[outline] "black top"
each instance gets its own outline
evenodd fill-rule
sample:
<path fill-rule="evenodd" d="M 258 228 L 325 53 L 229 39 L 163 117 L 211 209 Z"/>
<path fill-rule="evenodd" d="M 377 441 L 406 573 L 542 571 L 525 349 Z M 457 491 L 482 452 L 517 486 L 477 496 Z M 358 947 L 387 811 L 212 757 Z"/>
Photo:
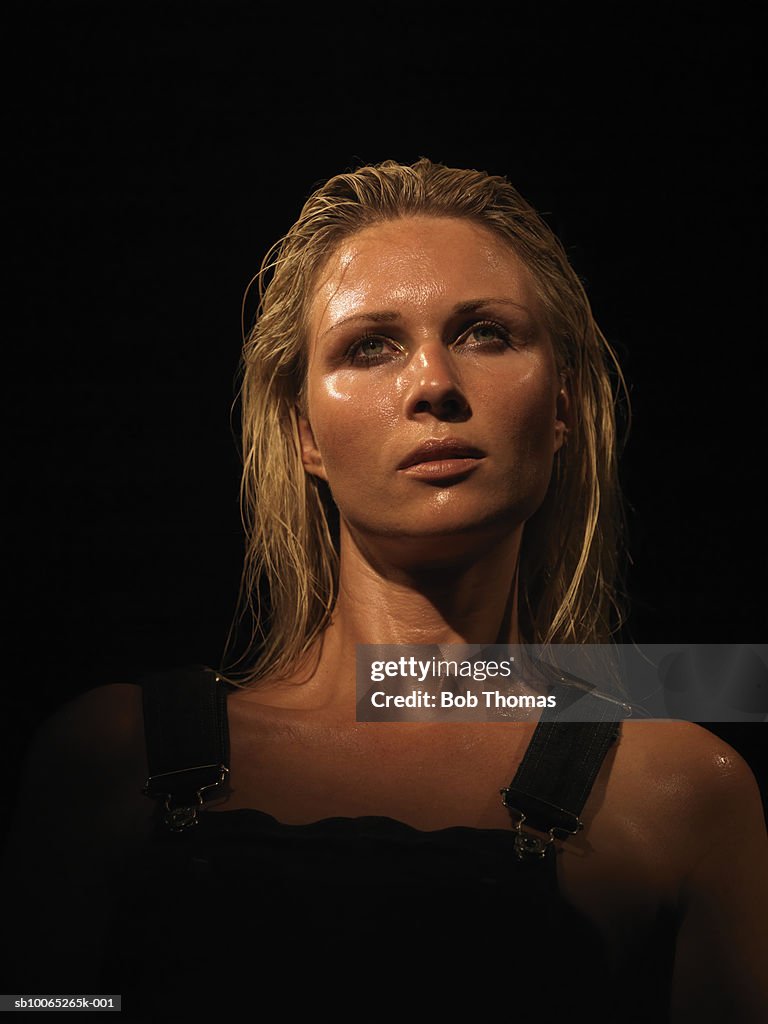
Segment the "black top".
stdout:
<path fill-rule="evenodd" d="M 593 1021 L 665 1021 L 673 953 L 674 921 L 660 918 L 620 962 L 594 926 L 566 901 L 557 887 L 557 841 L 523 856 L 515 830 L 456 827 L 426 832 L 387 817 L 331 818 L 304 825 L 287 825 L 256 809 L 201 813 L 195 826 L 171 832 L 160 806 L 156 836 L 141 862 L 132 867 L 108 943 L 102 990 L 122 993 L 124 1012 L 157 1019 L 192 1011 L 223 1021 L 246 1019 L 270 990 L 286 1012 L 319 1014 L 323 1009 L 339 1020 L 452 1010 L 481 1019 L 500 1008 L 516 1019 L 525 1010 L 546 1021 L 579 1009 Z M 212 670 L 197 670 L 201 689 L 191 701 L 198 709 L 207 755 L 226 754 L 226 718 L 216 723 L 201 674 Z M 145 709 L 150 763 L 170 770 L 174 727 L 158 728 L 158 719 Z M 590 734 L 552 747 L 583 774 L 599 728 L 591 725 Z M 539 764 L 546 804 L 559 791 L 551 779 L 559 774 L 568 790 L 568 772 L 540 751 L 522 760 Z M 511 788 L 518 795 L 521 778 L 533 802 L 529 773 L 517 774 Z M 170 715 L 175 700 L 165 685 L 160 703 Z M 156 678 L 144 691 L 148 707 L 159 684 Z M 190 688 L 178 680 L 178 691 L 188 708 Z M 202 763 L 186 741 L 185 758 Z M 544 734 L 538 726 L 528 755 Z"/>

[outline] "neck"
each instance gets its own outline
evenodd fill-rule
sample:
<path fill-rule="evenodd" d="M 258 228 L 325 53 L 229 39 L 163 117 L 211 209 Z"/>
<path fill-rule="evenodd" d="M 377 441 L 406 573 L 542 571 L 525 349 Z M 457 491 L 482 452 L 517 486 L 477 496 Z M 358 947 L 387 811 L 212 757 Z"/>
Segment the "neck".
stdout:
<path fill-rule="evenodd" d="M 486 540 L 482 546 L 468 542 L 463 551 L 454 546 L 450 558 L 445 553 L 450 543 L 421 545 L 419 558 L 409 558 L 398 548 L 389 550 L 386 543 L 367 543 L 342 523 L 339 593 L 332 620 L 315 654 L 306 698 L 321 704 L 345 704 L 354 699 L 356 644 L 467 644 L 518 643 L 517 598 L 517 572 L 522 526 L 494 539 Z M 429 558 L 424 554 L 430 547 L 433 553 Z"/>
<path fill-rule="evenodd" d="M 517 642 L 516 575 L 522 529 L 489 542 L 479 550 L 475 546 L 446 555 L 447 545 L 442 545 L 442 553 L 426 558 L 423 545 L 420 560 L 389 557 L 385 545 L 371 545 L 344 528 L 341 534 L 341 569 L 339 595 L 334 616 L 334 626 L 348 643 L 480 644 Z"/>

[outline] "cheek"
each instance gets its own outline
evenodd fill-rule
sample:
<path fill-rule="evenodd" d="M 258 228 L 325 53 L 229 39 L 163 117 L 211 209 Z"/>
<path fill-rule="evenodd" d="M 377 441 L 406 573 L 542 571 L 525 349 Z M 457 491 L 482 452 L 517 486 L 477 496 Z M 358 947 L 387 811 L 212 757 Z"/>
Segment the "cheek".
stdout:
<path fill-rule="evenodd" d="M 507 382 L 506 387 L 498 385 L 485 396 L 489 407 L 495 410 L 494 418 L 502 434 L 516 442 L 516 450 L 552 454 L 555 434 L 556 406 L 555 389 L 549 376 L 531 372 L 522 377 Z"/>
<path fill-rule="evenodd" d="M 555 400 L 549 387 L 543 385 L 533 389 L 513 387 L 506 392 L 503 410 L 499 410 L 496 420 L 502 425 L 496 436 L 499 461 L 502 471 L 497 480 L 494 492 L 497 501 L 512 508 L 517 521 L 527 521 L 541 505 L 548 491 L 553 470 L 555 445 Z"/>
<path fill-rule="evenodd" d="M 308 392 L 308 410 L 315 441 L 322 457 L 331 487 L 345 482 L 335 479 L 336 475 L 370 462 L 380 452 L 384 438 L 390 435 L 397 423 L 398 389 L 377 386 L 373 379 L 360 380 L 358 375 L 353 388 L 344 371 L 321 378 Z"/>

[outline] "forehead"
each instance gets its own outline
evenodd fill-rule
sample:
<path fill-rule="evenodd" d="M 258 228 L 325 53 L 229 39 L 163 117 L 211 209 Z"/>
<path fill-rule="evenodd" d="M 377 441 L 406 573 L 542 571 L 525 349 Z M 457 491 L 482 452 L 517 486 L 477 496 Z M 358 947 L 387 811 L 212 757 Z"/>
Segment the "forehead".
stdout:
<path fill-rule="evenodd" d="M 372 225 L 343 240 L 330 256 L 318 275 L 310 305 L 310 323 L 315 337 L 341 320 L 360 312 L 382 309 L 437 308 L 444 302 L 449 305 L 486 297 L 507 297 L 533 312 L 537 304 L 533 279 L 521 259 L 505 241 L 485 227 L 465 219 L 425 217 L 409 217 Z"/>

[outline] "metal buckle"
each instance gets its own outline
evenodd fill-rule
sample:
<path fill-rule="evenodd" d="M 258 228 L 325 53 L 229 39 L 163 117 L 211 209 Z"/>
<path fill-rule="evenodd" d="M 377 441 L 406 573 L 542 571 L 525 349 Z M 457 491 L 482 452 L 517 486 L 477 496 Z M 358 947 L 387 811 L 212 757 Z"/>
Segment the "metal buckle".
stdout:
<path fill-rule="evenodd" d="M 183 807 L 170 807 L 170 795 L 166 798 L 165 805 L 165 810 L 164 823 L 172 832 L 180 832 L 195 825 L 199 824 L 198 811 L 198 806 Z M 202 803 L 202 798 L 198 798 L 200 806 Z"/>
<path fill-rule="evenodd" d="M 547 838 L 522 829 L 523 824 L 526 820 L 526 815 L 517 808 L 507 807 L 513 820 L 513 829 L 515 833 L 514 846 L 515 854 L 519 860 L 527 859 L 543 859 L 546 855 L 547 849 L 554 841 L 554 829 L 549 830 Z"/>
<path fill-rule="evenodd" d="M 203 792 L 220 787 L 225 781 L 230 769 L 223 765 L 202 765 L 194 768 L 152 776 L 147 781 L 144 788 L 145 795 L 153 795 L 148 792 L 151 783 L 159 779 L 183 775 L 190 771 L 197 771 L 216 767 L 219 772 L 219 777 L 216 781 L 200 787 L 195 792 L 196 803 L 192 805 L 185 804 L 173 806 L 174 795 L 170 793 L 165 794 L 164 808 L 165 808 L 164 822 L 170 831 L 181 832 L 200 823 L 198 813 L 204 802 Z M 157 799 L 164 794 L 156 794 Z"/>
<path fill-rule="evenodd" d="M 503 802 L 513 820 L 513 829 L 515 833 L 514 850 L 518 860 L 531 859 L 542 859 L 546 856 L 547 850 L 552 844 L 556 838 L 563 839 L 569 835 L 573 835 L 583 828 L 583 822 L 577 819 L 578 823 L 576 828 L 553 827 L 548 830 L 545 838 L 543 833 L 537 834 L 523 829 L 523 825 L 527 818 L 526 814 L 521 810 L 507 803 L 508 788 L 501 788 L 500 793 Z"/>

